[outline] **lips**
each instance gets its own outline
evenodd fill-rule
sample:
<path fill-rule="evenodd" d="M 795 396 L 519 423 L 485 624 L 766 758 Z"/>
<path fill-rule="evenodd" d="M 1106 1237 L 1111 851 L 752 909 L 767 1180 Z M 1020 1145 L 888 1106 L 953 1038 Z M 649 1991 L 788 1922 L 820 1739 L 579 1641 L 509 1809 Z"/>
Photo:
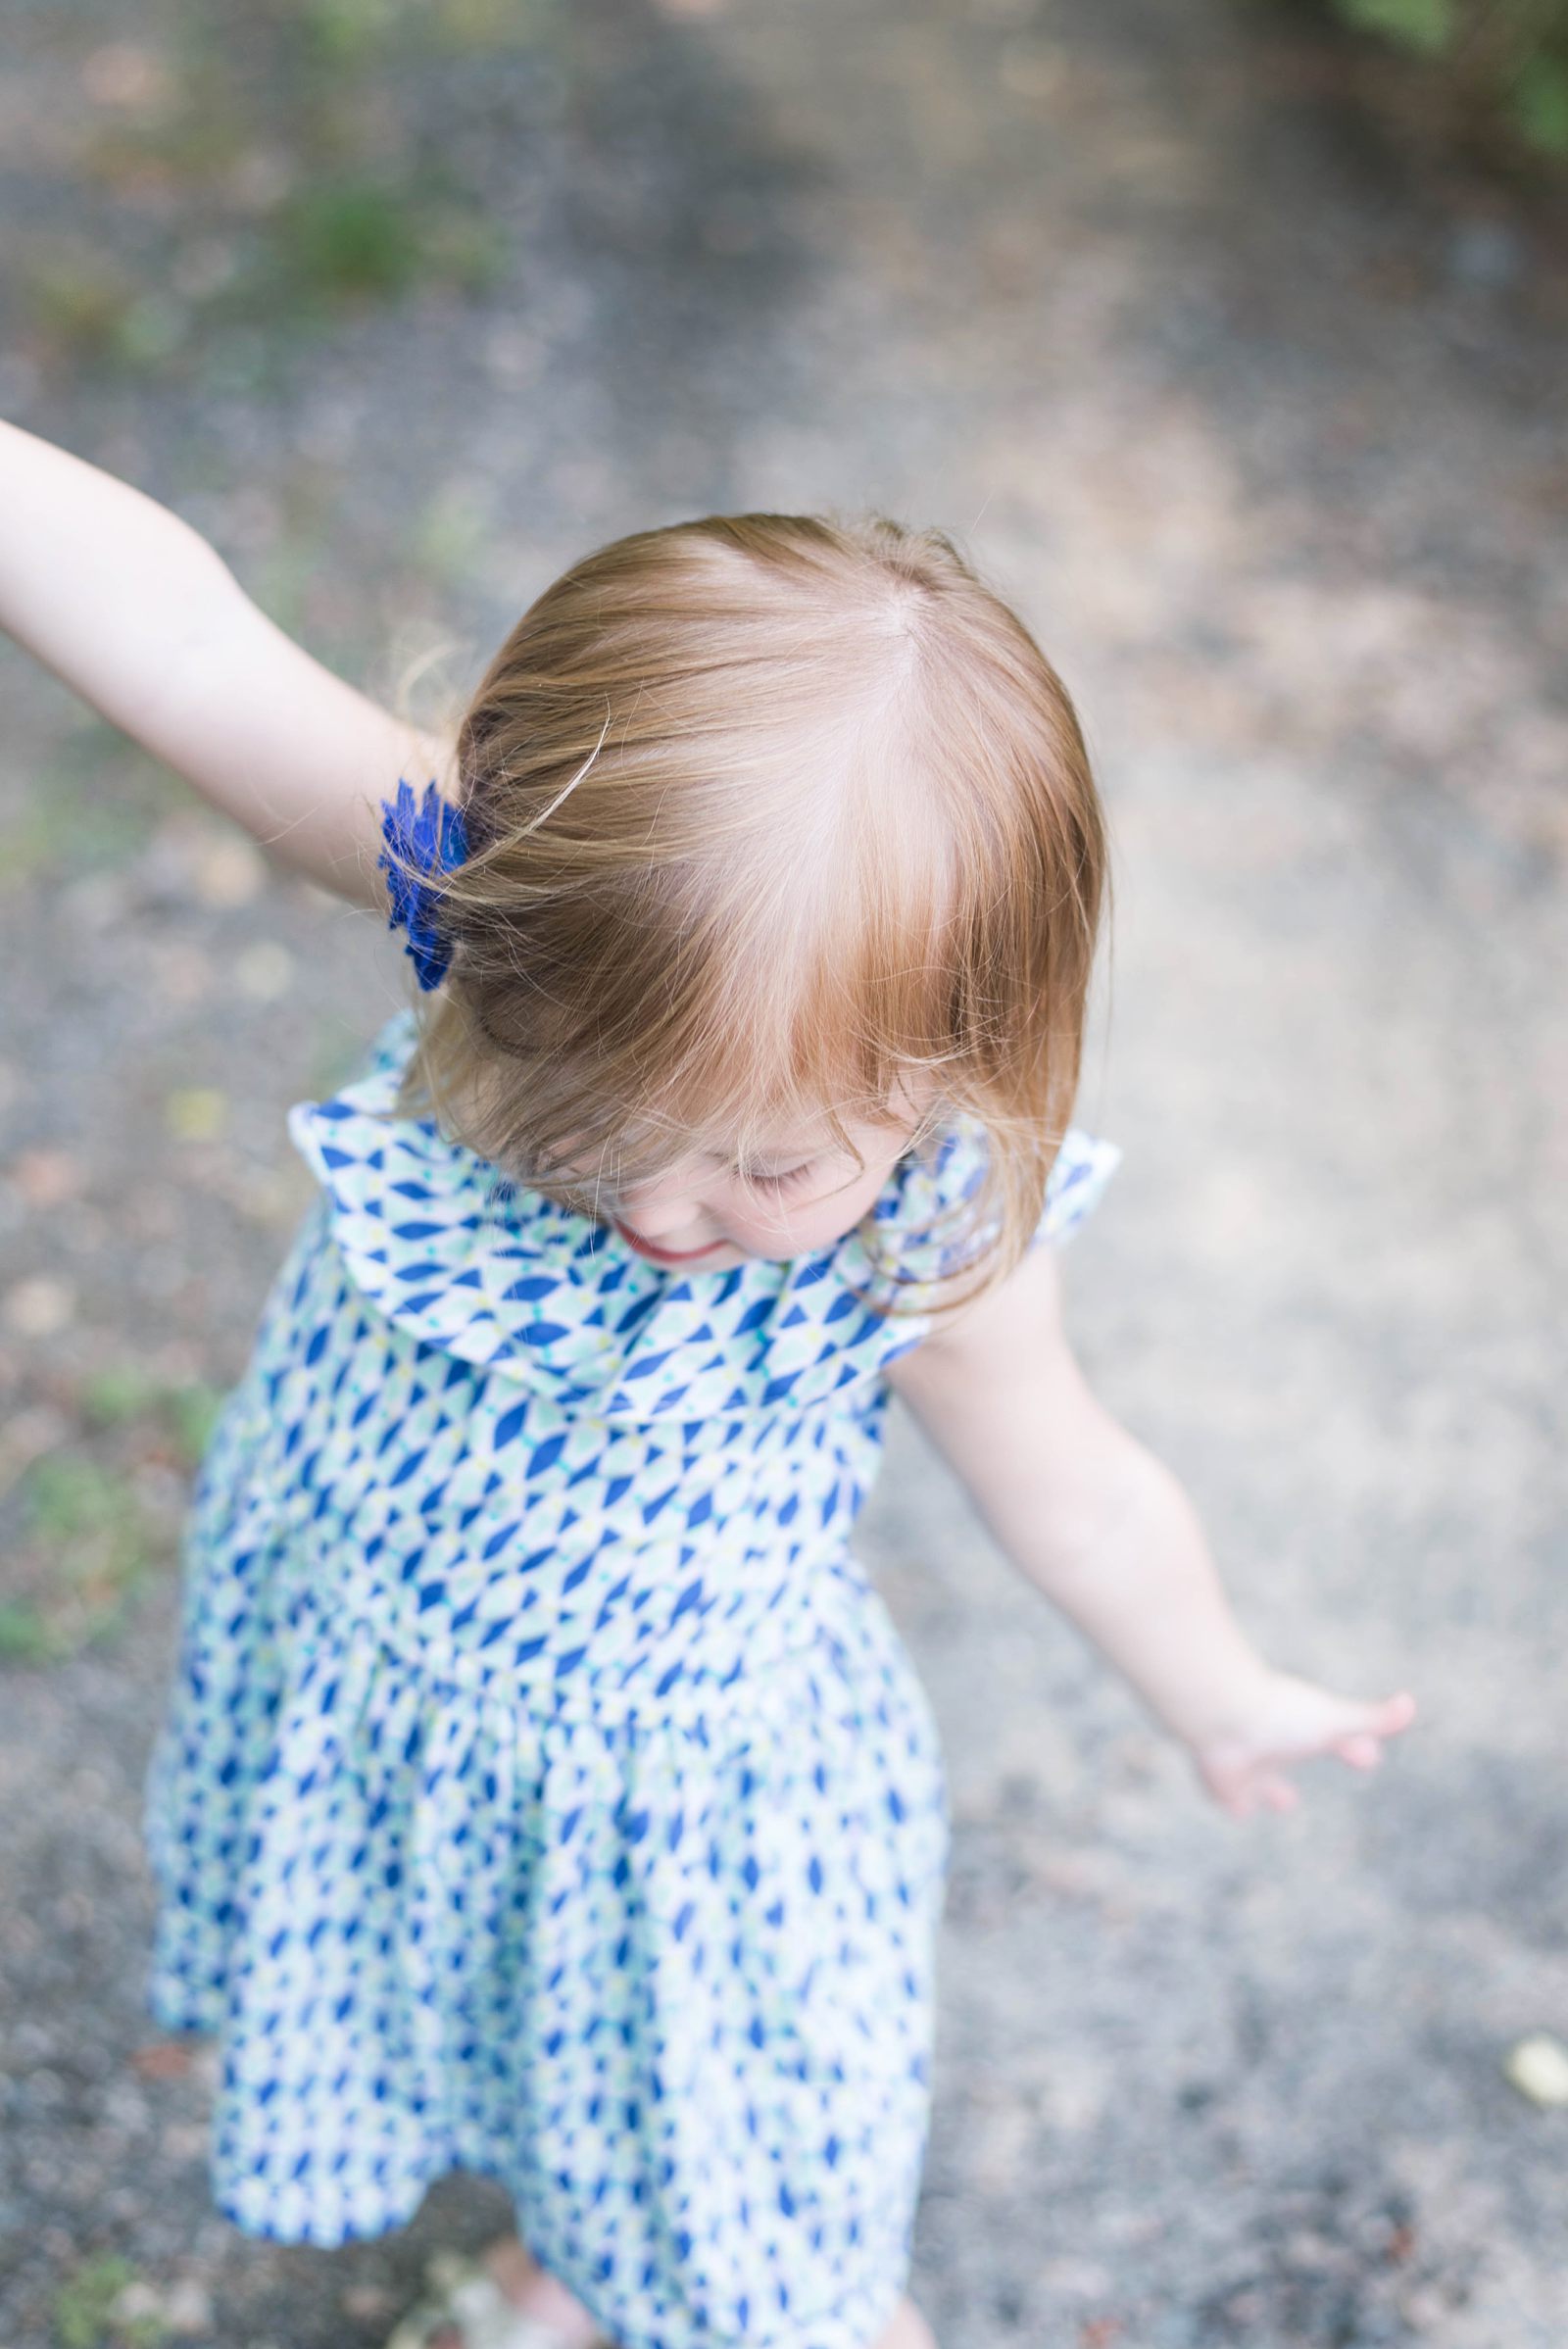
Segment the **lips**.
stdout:
<path fill-rule="evenodd" d="M 635 1251 L 656 1262 L 670 1264 L 694 1261 L 715 1252 L 720 1244 L 713 1244 L 697 1250 L 675 1251 L 659 1248 L 631 1232 L 617 1221 L 614 1228 Z"/>

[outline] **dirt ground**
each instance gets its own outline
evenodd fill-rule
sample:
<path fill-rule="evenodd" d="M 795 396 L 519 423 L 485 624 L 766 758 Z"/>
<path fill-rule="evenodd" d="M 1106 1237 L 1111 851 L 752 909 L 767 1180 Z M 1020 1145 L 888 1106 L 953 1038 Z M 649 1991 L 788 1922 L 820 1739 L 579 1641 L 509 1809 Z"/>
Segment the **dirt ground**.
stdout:
<path fill-rule="evenodd" d="M 937 2106 L 914 2285 L 947 2349 L 1560 2349 L 1568 2336 L 1568 2111 L 1536 2108 L 1503 2076 L 1515 2040 L 1568 2028 L 1568 1801 L 1560 1658 L 1568 1626 L 1568 1480 L 1560 1432 L 1568 1181 L 1568 455 L 1562 398 L 1568 260 L 1551 204 L 1411 155 L 1346 96 L 1346 51 L 1291 10 L 1154 0 L 621 0 L 507 11 L 444 0 L 445 47 L 375 49 L 372 12 L 319 7 L 310 136 L 428 159 L 456 226 L 396 299 L 316 302 L 308 226 L 281 208 L 300 125 L 269 11 L 234 17 L 229 82 L 185 10 L 31 5 L 0 60 L 0 189 L 13 246 L 0 300 L 0 412 L 136 480 L 206 531 L 268 609 L 373 691 L 439 640 L 458 695 L 534 590 L 588 544 L 697 510 L 873 506 L 951 528 L 1030 616 L 1085 710 L 1118 840 L 1115 952 L 1081 1118 L 1123 1145 L 1125 1167 L 1071 1261 L 1073 1324 L 1100 1391 L 1190 1482 L 1248 1623 L 1276 1659 L 1368 1692 L 1411 1685 L 1424 1720 L 1376 1781 L 1318 1774 L 1298 1816 L 1238 1828 L 1203 1806 L 1185 1765 L 991 1546 L 905 1424 L 863 1536 L 945 1726 L 956 1816 Z M 339 1080 L 405 982 L 375 923 L 282 876 L 13 652 L 1 652 L 0 858 L 8 975 L 0 1058 L 0 1328 L 6 1602 L 0 1614 L 1 2340 L 11 2349 L 184 2339 L 218 2349 L 372 2349 L 436 2243 L 479 2241 L 505 2217 L 491 2188 L 448 2180 L 406 2234 L 325 2255 L 249 2242 L 210 2211 L 204 2170 L 210 2065 L 157 2039 L 140 2003 L 150 1900 L 138 1835 L 140 1781 L 173 1646 L 172 1540 L 206 1413 L 244 1361 L 258 1304 L 309 1192 L 282 1112 Z M 474 217 L 499 238 L 489 266 L 462 258 Z"/>

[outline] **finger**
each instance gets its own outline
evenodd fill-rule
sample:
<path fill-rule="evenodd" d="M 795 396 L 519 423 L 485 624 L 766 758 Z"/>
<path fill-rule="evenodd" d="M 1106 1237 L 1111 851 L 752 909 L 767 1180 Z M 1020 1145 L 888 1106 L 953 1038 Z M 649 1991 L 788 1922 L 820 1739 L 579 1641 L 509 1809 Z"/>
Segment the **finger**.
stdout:
<path fill-rule="evenodd" d="M 1416 1713 L 1415 1699 L 1407 1692 L 1401 1692 L 1384 1699 L 1360 1700 L 1342 1698 L 1332 1700 L 1332 1710 L 1338 1714 L 1342 1731 L 1361 1730 L 1380 1736 L 1394 1735 L 1409 1725 Z"/>
<path fill-rule="evenodd" d="M 1267 1808 L 1276 1813 L 1288 1812 L 1297 1808 L 1299 1800 L 1298 1791 L 1291 1782 L 1279 1776 L 1273 1776 L 1264 1782 L 1260 1789 L 1261 1798 Z"/>
<path fill-rule="evenodd" d="M 1381 1743 L 1375 1735 L 1358 1734 L 1335 1741 L 1333 1750 L 1349 1765 L 1360 1770 L 1372 1770 L 1380 1764 L 1382 1757 Z"/>

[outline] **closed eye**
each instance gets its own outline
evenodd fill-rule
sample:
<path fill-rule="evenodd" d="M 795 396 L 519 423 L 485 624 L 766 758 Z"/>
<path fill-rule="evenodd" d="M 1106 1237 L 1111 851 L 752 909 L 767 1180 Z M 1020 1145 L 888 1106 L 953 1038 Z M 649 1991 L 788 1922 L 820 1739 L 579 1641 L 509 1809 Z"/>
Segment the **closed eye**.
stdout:
<path fill-rule="evenodd" d="M 816 1171 L 819 1161 L 811 1160 L 781 1173 L 744 1172 L 741 1179 L 751 1188 L 761 1190 L 775 1196 L 787 1193 L 807 1180 Z"/>

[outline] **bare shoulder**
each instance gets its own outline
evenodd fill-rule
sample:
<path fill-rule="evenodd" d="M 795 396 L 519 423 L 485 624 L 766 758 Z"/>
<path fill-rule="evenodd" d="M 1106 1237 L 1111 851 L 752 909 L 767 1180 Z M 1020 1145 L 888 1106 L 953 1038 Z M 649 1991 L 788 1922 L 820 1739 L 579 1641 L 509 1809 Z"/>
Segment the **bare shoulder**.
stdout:
<path fill-rule="evenodd" d="M 975 1300 L 939 1317 L 921 1343 L 889 1364 L 887 1376 L 895 1389 L 912 1402 L 959 1387 L 982 1388 L 1038 1378 L 1072 1363 L 1063 1315 L 1060 1278 L 1054 1248 L 1043 1244 L 1032 1248 L 1004 1279 Z"/>

